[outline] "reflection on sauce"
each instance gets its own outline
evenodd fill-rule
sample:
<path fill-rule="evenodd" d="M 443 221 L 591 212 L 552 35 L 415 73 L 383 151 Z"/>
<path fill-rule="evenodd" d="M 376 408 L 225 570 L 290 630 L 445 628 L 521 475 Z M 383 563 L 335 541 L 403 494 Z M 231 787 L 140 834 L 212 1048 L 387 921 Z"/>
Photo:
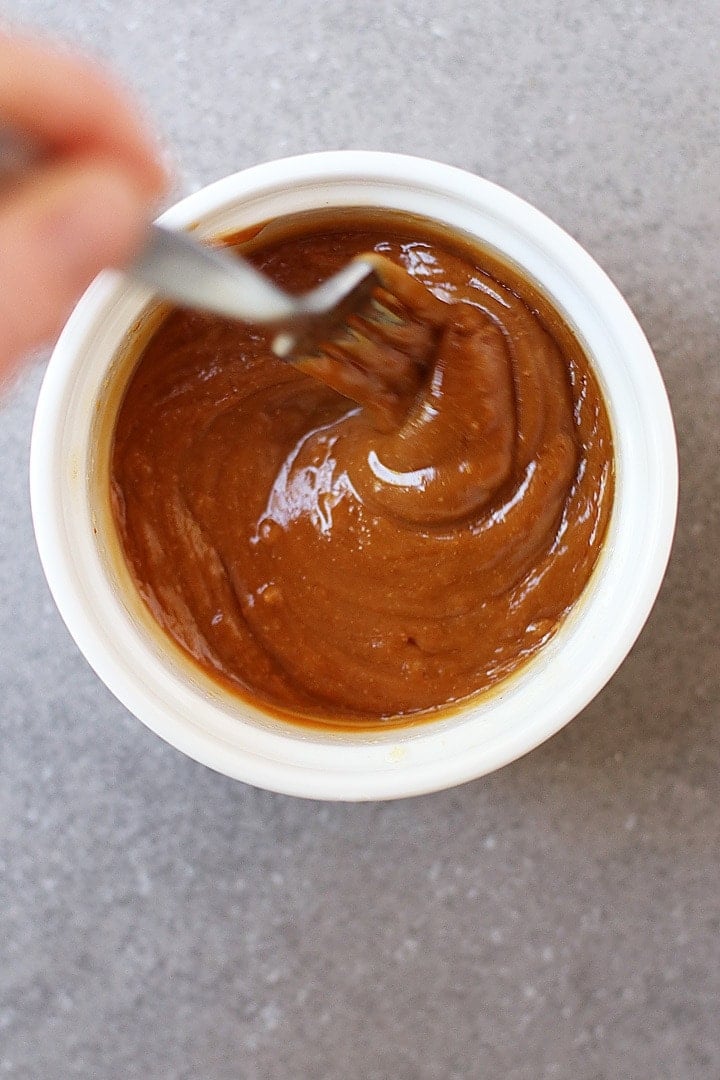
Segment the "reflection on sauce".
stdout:
<path fill-rule="evenodd" d="M 402 265 L 447 305 L 447 322 L 426 377 L 397 430 L 377 429 L 368 411 L 273 357 L 265 331 L 182 310 L 171 312 L 143 352 L 118 414 L 112 462 L 113 510 L 126 558 L 141 595 L 160 624 L 206 671 L 247 698 L 299 722 L 351 727 L 409 720 L 492 686 L 519 668 L 547 640 L 579 597 L 595 564 L 606 529 L 614 491 L 609 421 L 596 380 L 574 336 L 529 284 L 487 253 L 425 221 L 385 212 L 356 210 L 276 224 L 253 240 L 246 253 L 269 275 L 293 292 L 311 288 L 359 252 L 376 249 Z"/>

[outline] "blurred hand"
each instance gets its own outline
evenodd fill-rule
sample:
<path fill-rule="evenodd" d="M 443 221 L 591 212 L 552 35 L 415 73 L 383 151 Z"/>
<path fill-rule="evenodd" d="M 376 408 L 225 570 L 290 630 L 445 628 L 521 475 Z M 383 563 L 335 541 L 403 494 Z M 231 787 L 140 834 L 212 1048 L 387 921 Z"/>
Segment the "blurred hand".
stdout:
<path fill-rule="evenodd" d="M 167 179 L 155 145 L 133 107 L 93 64 L 38 43 L 9 37 L 0 31 L 0 128 L 27 138 L 37 151 L 37 161 L 25 175 L 11 181 L 0 180 L 0 383 L 16 369 L 24 353 L 55 335 L 82 291 L 102 267 L 120 267 L 130 259 L 141 242 L 144 226 L 153 214 L 153 206 L 166 189 Z"/>

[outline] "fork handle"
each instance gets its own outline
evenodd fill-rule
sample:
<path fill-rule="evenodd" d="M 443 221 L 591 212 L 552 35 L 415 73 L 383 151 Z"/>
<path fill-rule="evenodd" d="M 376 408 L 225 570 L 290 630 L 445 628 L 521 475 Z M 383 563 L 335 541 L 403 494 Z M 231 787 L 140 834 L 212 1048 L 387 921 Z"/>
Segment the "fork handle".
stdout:
<path fill-rule="evenodd" d="M 297 314 L 297 302 L 242 258 L 200 243 L 184 233 L 152 224 L 145 247 L 126 271 L 129 276 L 153 288 L 167 298 L 179 303 L 208 310 L 226 316 L 259 323 L 283 323 Z"/>
<path fill-rule="evenodd" d="M 187 234 L 151 224 L 144 248 L 126 271 L 129 276 L 149 286 L 166 298 L 188 306 L 197 307 L 230 317 L 258 323 L 282 323 L 291 319 L 297 312 L 297 302 L 244 260 L 200 243 Z M 0 185 L 28 173 L 37 163 L 40 153 L 34 142 L 16 129 L 0 124 Z"/>

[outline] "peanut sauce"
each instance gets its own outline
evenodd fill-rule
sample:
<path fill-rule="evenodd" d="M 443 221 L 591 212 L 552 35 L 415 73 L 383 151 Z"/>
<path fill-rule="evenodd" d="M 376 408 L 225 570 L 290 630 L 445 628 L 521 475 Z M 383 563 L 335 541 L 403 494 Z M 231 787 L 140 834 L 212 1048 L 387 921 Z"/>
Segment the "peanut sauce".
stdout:
<path fill-rule="evenodd" d="M 376 251 L 402 265 L 447 307 L 447 318 L 420 385 L 392 431 L 373 423 L 372 412 L 273 356 L 266 330 L 182 309 L 171 310 L 146 346 L 129 381 L 117 419 L 110 471 L 113 513 L 125 557 L 140 594 L 163 629 L 213 678 L 251 702 L 296 723 L 351 728 L 413 722 L 494 686 L 522 667 L 550 638 L 583 592 L 601 550 L 613 501 L 614 477 L 610 424 L 597 380 L 577 339 L 553 308 L 522 275 L 476 243 L 433 223 L 396 212 L 354 209 L 313 213 L 275 222 L 237 245 L 258 267 L 290 292 L 310 289 L 360 252 Z"/>

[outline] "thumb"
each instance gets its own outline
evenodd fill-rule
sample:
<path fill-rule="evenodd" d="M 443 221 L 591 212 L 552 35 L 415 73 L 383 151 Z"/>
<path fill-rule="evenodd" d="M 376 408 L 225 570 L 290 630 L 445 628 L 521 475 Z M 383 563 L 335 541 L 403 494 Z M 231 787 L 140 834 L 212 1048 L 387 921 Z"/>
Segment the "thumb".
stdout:
<path fill-rule="evenodd" d="M 77 298 L 103 267 L 125 265 L 138 246 L 151 211 L 146 199 L 125 173 L 108 161 L 93 160 L 49 166 L 5 194 L 0 202 L 0 380 L 9 377 L 24 353 L 57 334 Z"/>

